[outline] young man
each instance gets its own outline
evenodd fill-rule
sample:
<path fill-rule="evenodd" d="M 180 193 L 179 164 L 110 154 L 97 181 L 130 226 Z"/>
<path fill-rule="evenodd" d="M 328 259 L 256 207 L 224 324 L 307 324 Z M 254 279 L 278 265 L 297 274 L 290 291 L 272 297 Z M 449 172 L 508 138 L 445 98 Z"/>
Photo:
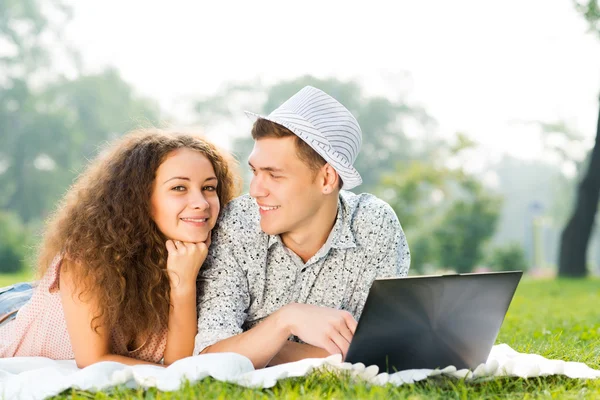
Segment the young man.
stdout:
<path fill-rule="evenodd" d="M 249 194 L 239 197 L 226 206 L 212 236 L 212 245 L 199 277 L 199 320 L 194 353 L 234 352 L 247 356 L 257 368 L 310 357 L 323 357 L 335 353 L 346 354 L 372 282 L 375 278 L 405 276 L 409 269 L 410 257 L 407 242 L 394 211 L 387 203 L 369 194 L 356 195 L 343 189 L 351 189 L 363 181 L 353 166 L 362 141 L 360 126 L 351 113 L 334 98 L 313 87 L 305 87 L 268 116 L 251 115 L 258 118 L 252 129 L 255 145 L 248 161 L 253 173 Z"/>

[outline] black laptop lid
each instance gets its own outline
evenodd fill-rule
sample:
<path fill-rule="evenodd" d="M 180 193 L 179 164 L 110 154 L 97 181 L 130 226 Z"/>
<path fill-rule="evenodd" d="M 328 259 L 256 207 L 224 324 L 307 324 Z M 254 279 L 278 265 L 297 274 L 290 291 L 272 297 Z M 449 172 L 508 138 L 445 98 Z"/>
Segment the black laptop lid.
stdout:
<path fill-rule="evenodd" d="M 373 283 L 346 358 L 349 363 L 361 362 L 367 365 L 378 365 L 381 371 L 393 372 L 407 369 L 424 368 L 435 369 L 452 365 L 459 369 L 466 368 L 472 369 L 485 362 L 495 341 L 507 310 L 522 275 L 522 271 L 508 272 L 435 276 L 422 276 L 377 280 Z"/>

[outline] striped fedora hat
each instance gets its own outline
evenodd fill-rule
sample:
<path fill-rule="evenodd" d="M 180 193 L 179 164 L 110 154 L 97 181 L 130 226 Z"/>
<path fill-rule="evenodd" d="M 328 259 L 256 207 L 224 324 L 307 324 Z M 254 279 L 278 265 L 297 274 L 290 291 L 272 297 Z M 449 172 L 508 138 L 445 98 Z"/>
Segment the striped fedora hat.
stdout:
<path fill-rule="evenodd" d="M 360 127 L 354 116 L 337 100 L 320 90 L 310 86 L 306 86 L 267 116 L 264 116 L 246 111 L 248 117 L 265 119 L 281 125 L 290 130 L 308 144 L 334 168 L 343 181 L 343 189 L 352 189 L 362 183 L 362 178 L 358 172 L 353 166 L 360 149 L 362 141 L 362 135 Z"/>

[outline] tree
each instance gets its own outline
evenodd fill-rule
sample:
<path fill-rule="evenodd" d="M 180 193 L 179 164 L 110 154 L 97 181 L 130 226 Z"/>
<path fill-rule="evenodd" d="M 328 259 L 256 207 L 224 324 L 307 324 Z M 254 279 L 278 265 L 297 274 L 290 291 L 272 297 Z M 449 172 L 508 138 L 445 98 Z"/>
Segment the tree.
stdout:
<path fill-rule="evenodd" d="M 394 173 L 385 175 L 381 183 L 380 195 L 387 200 L 396 212 L 411 245 L 412 260 L 411 267 L 418 272 L 423 272 L 426 265 L 453 268 L 460 272 L 469 272 L 482 258 L 482 253 L 485 243 L 493 235 L 500 211 L 501 201 L 500 197 L 482 185 L 476 177 L 466 173 L 462 168 L 451 169 L 446 166 L 449 161 L 461 160 L 463 152 L 473 148 L 474 144 L 464 135 L 459 134 L 455 144 L 447 144 L 431 154 L 429 162 L 413 161 L 398 164 Z"/>
<path fill-rule="evenodd" d="M 27 264 L 28 258 L 31 255 L 27 252 L 31 237 L 28 233 L 26 228 L 15 214 L 0 212 L 0 273 L 11 273 L 18 272 L 24 269 Z"/>
<path fill-rule="evenodd" d="M 111 140 L 129 130 L 134 128 L 158 125 L 161 113 L 158 105 L 155 101 L 139 96 L 129 84 L 122 79 L 117 70 L 113 69 L 108 69 L 97 74 L 89 75 L 83 75 L 76 79 L 72 80 L 63 79 L 53 83 L 46 91 L 44 101 L 47 107 L 63 110 L 71 133 L 73 146 L 71 150 L 76 152 L 76 159 L 71 162 L 71 167 L 77 167 L 88 158 L 95 155 L 98 150 L 98 146 L 104 142 Z"/>
<path fill-rule="evenodd" d="M 3 189 L 0 199 L 0 206 L 15 209 L 25 210 L 31 207 L 35 209 L 40 201 L 40 194 L 52 189 L 44 168 L 44 162 L 48 156 L 45 152 L 40 152 L 36 150 L 48 143 L 60 143 L 59 130 L 55 129 L 61 125 L 59 113 L 52 111 L 40 111 L 41 105 L 32 81 L 43 82 L 51 73 L 51 55 L 42 40 L 50 38 L 55 40 L 59 35 L 61 19 L 69 19 L 69 10 L 60 1 L 18 0 L 1 0 L 0 5 L 0 39 L 4 53 L 0 53 L 0 69 L 4 73 L 0 77 L 0 185 Z M 34 192 L 28 193 L 24 189 L 27 185 L 37 187 Z M 53 13 L 54 20 L 49 20 L 42 10 Z M 37 169 L 41 174 L 30 174 Z M 23 219 L 28 220 L 29 215 L 22 215 Z"/>
<path fill-rule="evenodd" d="M 2 49 L 4 53 L 0 53 L 0 66 L 3 72 L 0 82 L 0 87 L 4 89 L 9 88 L 13 80 L 26 81 L 35 75 L 48 72 L 51 64 L 51 54 L 43 41 L 60 37 L 61 27 L 70 17 L 70 9 L 61 0 L 0 0 L 0 39 L 3 43 Z M 48 19 L 47 14 L 53 14 L 53 19 Z M 63 46 L 62 50 L 69 52 L 67 48 Z"/>
<path fill-rule="evenodd" d="M 0 69 L 8 73 L 0 78 L 0 188 L 0 208 L 12 210 L 26 223 L 44 217 L 56 200 L 70 184 L 75 174 L 87 160 L 95 155 L 99 144 L 129 129 L 145 124 L 158 122 L 159 112 L 157 105 L 136 95 L 128 84 L 122 80 L 116 71 L 110 70 L 94 75 L 80 75 L 73 79 L 66 79 L 52 69 L 52 53 L 62 46 L 56 20 L 50 20 L 44 13 L 51 8 L 68 17 L 69 11 L 61 2 L 49 0 L 36 0 L 16 1 L 0 0 L 0 40 L 15 51 L 0 55 Z M 53 32 L 56 45 L 50 50 L 41 37 Z"/>
<path fill-rule="evenodd" d="M 522 243 L 528 260 L 532 260 L 534 256 L 534 225 L 536 218 L 544 215 L 548 224 L 541 228 L 543 233 L 543 260 L 558 260 L 558 254 L 560 230 L 566 221 L 568 212 L 572 206 L 572 195 L 571 191 L 573 179 L 564 175 L 559 164 L 554 161 L 538 160 L 525 160 L 505 155 L 491 167 L 497 181 L 498 192 L 504 199 L 502 209 L 493 241 L 494 245 L 502 246 L 514 241 Z"/>
<path fill-rule="evenodd" d="M 488 260 L 488 263 L 491 268 L 497 271 L 511 271 L 520 270 L 525 271 L 528 267 L 528 265 L 523 247 L 519 243 L 513 242 L 504 246 L 495 248 L 492 252 Z"/>
<path fill-rule="evenodd" d="M 483 244 L 493 235 L 500 211 L 501 201 L 497 196 L 488 194 L 483 186 L 476 179 L 465 177 L 459 183 L 468 194 L 468 198 L 458 200 L 454 202 L 432 234 L 433 240 L 438 244 L 440 265 L 454 268 L 458 273 L 470 272 L 483 257 Z"/>
<path fill-rule="evenodd" d="M 594 222 L 600 195 L 600 107 L 599 109 L 595 143 L 590 155 L 588 168 L 578 186 L 574 210 L 561 235 L 561 240 L 559 260 L 559 276 L 582 277 L 587 276 L 587 250 Z M 600 36 L 600 7 L 597 0 L 587 0 L 587 2 L 575 1 L 576 8 L 588 21 L 591 30 Z"/>
<path fill-rule="evenodd" d="M 242 106 L 232 110 L 232 105 L 243 103 L 243 108 L 268 114 L 303 87 L 307 85 L 315 86 L 333 96 L 351 111 L 359 122 L 363 133 L 363 143 L 355 165 L 363 178 L 363 184 L 358 189 L 362 191 L 374 191 L 383 174 L 391 171 L 396 162 L 416 158 L 418 150 L 407 136 L 408 124 L 413 123 L 419 129 L 427 133 L 433 125 L 433 119 L 421 108 L 407 104 L 403 99 L 392 100 L 377 96 L 370 97 L 365 94 L 359 84 L 351 81 L 342 81 L 334 78 L 320 79 L 310 76 L 304 76 L 296 79 L 280 82 L 261 90 L 260 84 L 239 84 L 226 87 L 216 95 L 203 99 L 197 103 L 195 109 L 203 124 L 209 125 L 219 121 L 224 117 L 233 118 L 236 114 L 241 115 Z M 253 146 L 253 142 L 248 132 L 244 137 L 236 139 L 232 145 L 237 158 L 244 164 Z"/>
<path fill-rule="evenodd" d="M 129 85 L 112 69 L 99 74 L 83 76 L 74 80 L 59 80 L 38 93 L 28 93 L 28 87 L 23 85 L 20 111 L 14 114 L 12 120 L 16 125 L 11 128 L 3 124 L 7 121 L 0 118 L 0 127 L 11 134 L 1 138 L 1 154 L 5 169 L 0 175 L 0 185 L 5 189 L 0 200 L 0 206 L 16 211 L 25 222 L 44 216 L 68 186 L 76 174 L 88 160 L 96 155 L 100 144 L 117 136 L 130 129 L 144 125 L 154 125 L 158 123 L 159 111 L 155 103 L 137 96 Z M 0 100 L 8 93 L 0 91 Z M 11 94 L 19 92 L 12 89 Z"/>
<path fill-rule="evenodd" d="M 589 23 L 591 31 L 600 34 L 600 3 L 596 0 L 574 0 L 574 4 L 577 11 L 581 13 Z"/>

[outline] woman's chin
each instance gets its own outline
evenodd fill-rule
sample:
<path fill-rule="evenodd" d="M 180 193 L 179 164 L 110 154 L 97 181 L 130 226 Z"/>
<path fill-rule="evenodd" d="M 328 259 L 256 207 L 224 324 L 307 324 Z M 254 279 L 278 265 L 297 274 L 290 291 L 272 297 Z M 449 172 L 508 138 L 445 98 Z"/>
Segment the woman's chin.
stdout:
<path fill-rule="evenodd" d="M 178 241 L 189 243 L 197 243 L 204 242 L 208 239 L 208 234 L 205 234 L 201 235 L 182 235 L 177 237 L 171 240 Z"/>
<path fill-rule="evenodd" d="M 208 238 L 212 229 L 212 226 L 209 230 L 206 226 L 201 229 L 190 229 L 174 230 L 170 232 L 166 235 L 170 240 L 191 243 L 196 243 L 205 242 Z"/>

